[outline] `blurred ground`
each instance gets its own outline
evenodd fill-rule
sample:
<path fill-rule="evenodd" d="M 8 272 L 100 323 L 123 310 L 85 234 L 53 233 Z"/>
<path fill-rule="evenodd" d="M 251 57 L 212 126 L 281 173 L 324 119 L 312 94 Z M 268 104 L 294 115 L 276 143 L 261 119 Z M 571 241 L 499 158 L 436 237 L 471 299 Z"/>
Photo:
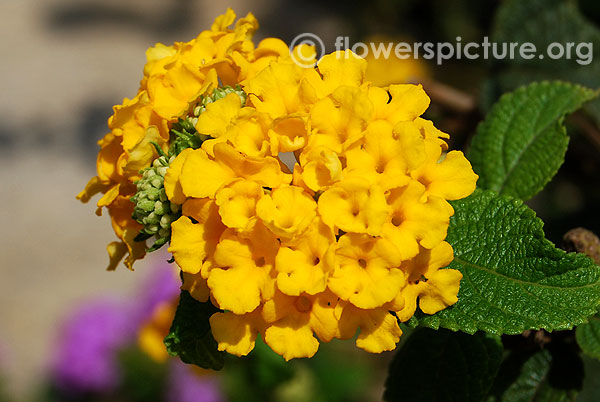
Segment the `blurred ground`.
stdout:
<path fill-rule="evenodd" d="M 217 2 L 204 1 L 112 0 L 85 1 L 65 0 L 0 0 L 0 51 L 3 55 L 0 65 L 0 186 L 4 206 L 0 210 L 0 260 L 0 365 L 7 368 L 9 392 L 22 396 L 30 394 L 43 374 L 61 318 L 84 300 L 106 294 L 122 295 L 132 291 L 134 284 L 141 280 L 150 261 L 141 262 L 134 274 L 123 268 L 111 273 L 103 271 L 107 261 L 105 246 L 113 237 L 108 218 L 94 216 L 94 205 L 82 205 L 73 198 L 94 174 L 96 142 L 104 133 L 111 106 L 135 95 L 145 60 L 145 49 L 158 41 L 167 43 L 192 39 L 229 5 L 240 15 L 252 10 L 258 18 L 273 21 L 271 29 L 263 24 L 259 37 L 275 34 L 288 40 L 304 30 L 326 33 L 339 30 L 336 21 L 326 16 L 310 19 L 310 25 L 300 23 L 293 27 L 299 30 L 289 38 L 280 29 L 286 25 L 282 19 L 268 17 L 279 13 L 283 3 L 272 0 Z M 284 10 L 300 18 L 307 13 L 319 15 L 314 9 L 291 5 Z"/>

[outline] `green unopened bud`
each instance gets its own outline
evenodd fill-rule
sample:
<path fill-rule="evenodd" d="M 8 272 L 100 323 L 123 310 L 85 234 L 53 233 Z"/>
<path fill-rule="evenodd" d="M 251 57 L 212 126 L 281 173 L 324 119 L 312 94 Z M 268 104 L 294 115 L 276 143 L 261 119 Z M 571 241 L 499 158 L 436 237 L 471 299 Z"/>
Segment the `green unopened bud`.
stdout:
<path fill-rule="evenodd" d="M 147 224 L 153 225 L 154 224 L 158 224 L 160 221 L 160 216 L 157 216 L 154 212 L 150 212 L 148 216 L 147 217 Z"/>
<path fill-rule="evenodd" d="M 163 178 L 159 176 L 154 176 L 150 182 L 153 187 L 157 189 L 159 189 L 163 187 Z"/>
<path fill-rule="evenodd" d="M 156 201 L 153 206 L 153 212 L 157 215 L 163 215 L 170 212 L 170 208 L 168 204 L 160 201 Z"/>
<path fill-rule="evenodd" d="M 144 226 L 140 233 L 140 240 L 146 239 L 153 234 L 156 239 L 155 243 L 147 251 L 154 251 L 169 241 L 171 234 L 170 223 L 179 218 L 181 209 L 180 205 L 174 204 L 169 201 L 164 188 L 164 177 L 168 169 L 169 163 L 175 159 L 175 154 L 169 158 L 161 156 L 153 161 L 152 166 L 145 169 L 141 172 L 142 177 L 136 184 L 137 188 L 137 192 L 130 200 L 135 204 L 132 218 Z"/>
<path fill-rule="evenodd" d="M 150 188 L 143 190 L 147 198 L 148 199 L 154 201 L 158 200 L 160 194 L 160 190 L 158 188 L 150 187 Z"/>
<path fill-rule="evenodd" d="M 160 220 L 160 226 L 165 229 L 170 227 L 171 221 L 171 217 L 168 215 L 163 215 Z"/>
<path fill-rule="evenodd" d="M 159 200 L 162 202 L 167 202 L 168 200 L 168 196 L 167 198 L 166 192 L 164 188 L 161 188 L 159 194 Z"/>
<path fill-rule="evenodd" d="M 151 212 L 155 209 L 155 203 L 152 201 L 144 199 L 145 200 L 138 201 L 135 207 L 136 210 L 140 209 L 139 210 L 150 213 Z"/>
<path fill-rule="evenodd" d="M 156 170 L 159 175 L 164 178 L 168 169 L 167 167 L 163 166 L 160 167 L 156 169 Z"/>

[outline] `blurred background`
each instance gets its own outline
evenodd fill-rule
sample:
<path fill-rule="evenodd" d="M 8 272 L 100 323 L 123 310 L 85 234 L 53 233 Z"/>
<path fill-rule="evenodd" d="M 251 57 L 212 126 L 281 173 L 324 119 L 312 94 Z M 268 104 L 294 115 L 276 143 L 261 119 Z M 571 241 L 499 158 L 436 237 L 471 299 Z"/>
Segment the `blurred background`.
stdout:
<path fill-rule="evenodd" d="M 600 87 L 600 5 L 594 0 L 569 1 L 537 0 L 529 2 L 528 10 L 504 11 L 504 21 L 498 17 L 500 8 L 517 3 L 497 0 L 347 1 L 240 0 L 224 2 L 201 0 L 0 0 L 0 187 L 4 203 L 0 210 L 0 272 L 0 370 L 8 400 L 34 400 L 52 372 L 52 361 L 65 321 L 92 300 L 109 296 L 126 307 L 139 297 L 141 285 L 168 256 L 154 255 L 139 263 L 134 274 L 121 267 L 115 272 L 104 272 L 107 260 L 105 245 L 114 239 L 107 216 L 96 218 L 93 205 L 81 205 L 74 197 L 95 173 L 96 142 L 106 133 L 106 120 L 112 113 L 112 106 L 136 93 L 145 60 L 145 50 L 157 42 L 190 41 L 229 6 L 240 16 L 253 11 L 261 25 L 254 42 L 268 36 L 280 37 L 288 43 L 299 33 L 312 32 L 322 37 L 328 52 L 333 50 L 336 36 L 349 36 L 350 43 L 371 38 L 409 42 L 468 41 L 482 42 L 484 36 L 509 39 L 552 41 L 554 33 L 568 39 L 594 40 L 594 62 L 587 66 L 577 66 L 574 61 L 532 66 L 520 61 L 448 60 L 440 67 L 426 60 L 393 62 L 376 68 L 397 82 L 422 82 L 433 99 L 427 116 L 436 126 L 452 135 L 452 148 L 465 149 L 481 118 L 500 94 L 532 79 L 568 79 L 596 88 Z M 581 225 L 599 234 L 600 169 L 600 109 L 597 102 L 567 119 L 571 142 L 564 166 L 551 184 L 530 203 L 546 223 L 545 229 L 550 239 L 559 244 L 565 231 Z M 351 397 L 342 392 L 337 400 L 376 400 L 380 398 L 384 371 L 391 354 L 373 357 L 351 347 L 350 361 L 339 363 L 353 368 L 346 380 L 365 387 Z M 506 33 L 502 27 L 528 16 L 540 16 L 525 19 L 522 32 Z M 302 373 L 295 375 L 288 400 L 294 400 L 293 386 L 302 387 L 314 380 L 306 379 Z M 331 362 L 323 357 L 322 373 L 330 372 Z M 341 346 L 333 344 L 330 356 Z M 327 378 L 328 384 L 335 384 L 335 378 Z"/>

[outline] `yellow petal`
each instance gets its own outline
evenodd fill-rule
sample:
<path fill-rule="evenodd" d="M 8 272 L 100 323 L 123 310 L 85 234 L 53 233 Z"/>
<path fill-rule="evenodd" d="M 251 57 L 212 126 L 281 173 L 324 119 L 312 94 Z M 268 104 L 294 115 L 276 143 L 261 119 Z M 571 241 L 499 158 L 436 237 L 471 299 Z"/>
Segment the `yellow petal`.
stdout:
<path fill-rule="evenodd" d="M 216 203 L 219 207 L 219 213 L 224 224 L 229 227 L 237 229 L 243 232 L 247 232 L 251 231 L 256 221 L 256 205 L 259 199 L 263 196 L 264 192 L 261 186 L 255 182 L 246 180 L 238 180 L 234 182 L 218 191 L 216 195 Z"/>
<path fill-rule="evenodd" d="M 322 83 L 313 83 L 318 92 L 320 97 L 326 96 L 331 93 L 337 88 L 341 86 L 352 86 L 356 87 L 361 85 L 364 79 L 365 73 L 367 66 L 367 62 L 353 53 L 349 50 L 339 51 L 323 56 L 319 61 L 318 69 L 322 77 Z"/>
<path fill-rule="evenodd" d="M 371 353 L 381 353 L 381 352 L 395 349 L 396 345 L 400 338 L 402 332 L 397 323 L 396 319 L 387 309 L 383 308 L 369 310 L 365 310 L 357 308 L 350 304 L 343 306 L 343 311 L 340 318 L 341 338 L 346 339 L 353 337 L 356 332 L 357 328 L 361 329 L 356 341 L 357 346 Z"/>
<path fill-rule="evenodd" d="M 399 263 L 396 249 L 381 239 L 374 239 L 370 236 L 345 233 L 338 241 L 338 247 L 336 251 L 336 266 L 328 281 L 329 289 L 343 300 L 347 300 L 359 308 L 370 309 L 379 307 L 392 300 L 399 292 L 406 282 L 405 274 L 398 267 Z"/>
<path fill-rule="evenodd" d="M 184 164 L 193 149 L 187 148 L 180 153 L 170 165 L 164 179 L 164 186 L 167 197 L 172 202 L 176 204 L 184 204 L 186 197 L 181 186 L 180 177 L 182 170 Z"/>
<path fill-rule="evenodd" d="M 311 148 L 309 151 L 300 155 L 300 159 L 302 164 L 300 175 L 304 183 L 313 191 L 324 190 L 338 181 L 342 179 L 342 165 L 338 155 L 329 148 L 325 146 L 317 146 Z"/>
<path fill-rule="evenodd" d="M 278 63 L 272 62 L 269 66 L 255 76 L 244 83 L 244 91 L 249 94 L 250 101 L 259 112 L 267 113 L 274 119 L 298 112 L 303 112 L 306 108 L 299 94 L 300 83 L 303 73 L 301 68 L 294 63 Z"/>
<path fill-rule="evenodd" d="M 368 181 L 359 179 L 343 180 L 329 188 L 318 199 L 318 211 L 324 222 L 329 225 L 348 232 L 361 233 L 367 233 L 373 236 L 379 235 L 383 225 L 388 219 L 389 213 L 389 207 L 386 202 L 383 191 L 379 186 L 370 185 Z"/>
<path fill-rule="evenodd" d="M 302 148 L 306 143 L 308 138 L 307 127 L 306 128 L 307 120 L 302 116 L 296 116 L 292 115 L 284 118 L 277 119 L 272 123 L 272 127 L 268 132 L 272 148 L 272 154 L 276 155 L 281 152 L 292 152 Z"/>
<path fill-rule="evenodd" d="M 429 98 L 423 89 L 421 85 L 403 84 L 401 85 L 390 85 L 389 90 L 391 97 L 389 104 L 391 111 L 390 115 L 391 119 L 394 124 L 400 121 L 412 121 L 424 113 L 428 107 L 430 102 Z"/>
<path fill-rule="evenodd" d="M 188 291 L 193 298 L 201 302 L 205 302 L 208 301 L 210 291 L 208 287 L 207 282 L 200 274 L 192 274 L 183 272 L 183 283 L 180 289 Z"/>
<path fill-rule="evenodd" d="M 466 159 L 461 151 L 451 151 L 446 156 L 444 160 L 439 163 L 435 161 L 425 164 L 411 174 L 413 178 L 417 179 L 427 187 L 427 195 L 431 194 L 449 200 L 455 200 L 463 198 L 471 194 L 475 189 L 478 177 L 473 171 L 470 162 Z"/>
<path fill-rule="evenodd" d="M 460 281 L 463 275 L 457 270 L 451 269 L 440 269 L 433 273 L 428 273 L 428 278 L 427 285 L 423 290 L 419 299 L 419 306 L 422 311 L 427 314 L 434 314 L 457 302 L 459 297 L 457 297 L 460 285 Z"/>
<path fill-rule="evenodd" d="M 216 191 L 223 186 L 227 184 L 236 177 L 235 173 L 224 163 L 217 158 L 217 160 L 210 159 L 207 153 L 202 149 L 197 149 L 190 152 L 183 164 L 179 180 L 181 184 L 182 192 L 188 197 L 200 198 L 209 197 L 214 198 Z"/>
<path fill-rule="evenodd" d="M 265 332 L 265 342 L 277 353 L 283 356 L 286 361 L 294 358 L 311 357 L 315 354 L 319 346 L 318 340 L 313 336 L 313 332 L 309 325 L 309 318 L 305 315 L 291 315 L 275 323 L 268 327 Z"/>
<path fill-rule="evenodd" d="M 217 32 L 226 31 L 228 27 L 232 25 L 235 20 L 236 16 L 235 12 L 230 8 L 228 7 L 225 13 L 216 17 L 212 25 L 211 30 Z"/>
<path fill-rule="evenodd" d="M 121 261 L 127 252 L 127 248 L 123 242 L 119 241 L 108 243 L 107 247 L 107 251 L 109 255 L 109 264 L 106 269 L 109 271 L 115 270 L 120 261 Z"/>
<path fill-rule="evenodd" d="M 211 330 L 214 337 L 218 344 L 218 350 L 227 352 L 239 356 L 245 356 L 254 348 L 256 338 L 258 331 L 254 322 L 255 318 L 250 314 L 240 315 L 236 315 L 230 312 L 216 313 L 211 316 L 210 321 Z"/>
<path fill-rule="evenodd" d="M 95 194 L 102 192 L 106 192 L 110 188 L 111 184 L 103 182 L 95 175 L 86 185 L 84 189 L 75 197 L 83 203 L 87 203 Z"/>
<path fill-rule="evenodd" d="M 291 181 L 292 176 L 283 172 L 277 159 L 270 157 L 261 158 L 246 156 L 235 150 L 230 144 L 216 144 L 214 150 L 215 156 L 215 160 L 232 171 L 232 175 L 254 181 L 265 187 L 276 188 Z"/>
<path fill-rule="evenodd" d="M 203 261 L 206 256 L 206 251 L 205 228 L 203 224 L 194 224 L 187 216 L 182 216 L 177 221 L 173 222 L 171 226 L 172 232 L 170 246 L 168 251 L 172 253 L 178 265 L 183 271 L 191 274 L 195 274 L 199 273 L 202 266 Z"/>
<path fill-rule="evenodd" d="M 216 138 L 222 136 L 226 131 L 229 126 L 239 114 L 241 107 L 241 101 L 239 96 L 235 93 L 230 93 L 225 97 L 207 105 L 205 111 L 201 113 L 195 126 L 198 132 L 202 134 L 209 135 Z"/>
<path fill-rule="evenodd" d="M 219 268 L 213 267 L 208 278 L 208 284 L 221 309 L 229 310 L 237 314 L 249 313 L 258 307 L 262 299 L 261 295 L 269 293 L 269 282 L 274 281 L 269 277 L 274 261 L 274 245 L 277 241 L 273 236 L 269 238 L 268 231 L 256 227 L 251 239 L 240 238 L 232 229 L 226 230 L 217 246 L 214 257 L 215 262 Z"/>
<path fill-rule="evenodd" d="M 316 202 L 301 188 L 293 186 L 285 186 L 273 190 L 270 195 L 263 195 L 256 205 L 256 211 L 257 215 L 270 230 L 277 235 L 289 238 L 301 234 L 310 224 L 316 216 Z"/>

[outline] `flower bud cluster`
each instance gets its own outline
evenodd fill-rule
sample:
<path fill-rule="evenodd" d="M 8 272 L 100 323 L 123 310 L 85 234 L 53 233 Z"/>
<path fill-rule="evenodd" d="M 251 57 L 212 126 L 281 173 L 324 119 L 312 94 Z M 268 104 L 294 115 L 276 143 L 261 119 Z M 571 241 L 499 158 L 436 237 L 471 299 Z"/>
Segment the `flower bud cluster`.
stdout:
<path fill-rule="evenodd" d="M 156 250 L 168 242 L 171 236 L 171 223 L 179 218 L 180 214 L 180 206 L 169 201 L 166 195 L 164 187 L 164 177 L 166 173 L 170 162 L 174 160 L 176 156 L 172 156 L 169 160 L 166 156 L 161 156 L 153 161 L 152 166 L 143 170 L 141 179 L 136 183 L 137 192 L 130 200 L 135 204 L 134 208 L 133 217 L 137 222 L 143 225 L 139 236 L 141 241 L 154 236 L 156 241 L 149 251 Z"/>

